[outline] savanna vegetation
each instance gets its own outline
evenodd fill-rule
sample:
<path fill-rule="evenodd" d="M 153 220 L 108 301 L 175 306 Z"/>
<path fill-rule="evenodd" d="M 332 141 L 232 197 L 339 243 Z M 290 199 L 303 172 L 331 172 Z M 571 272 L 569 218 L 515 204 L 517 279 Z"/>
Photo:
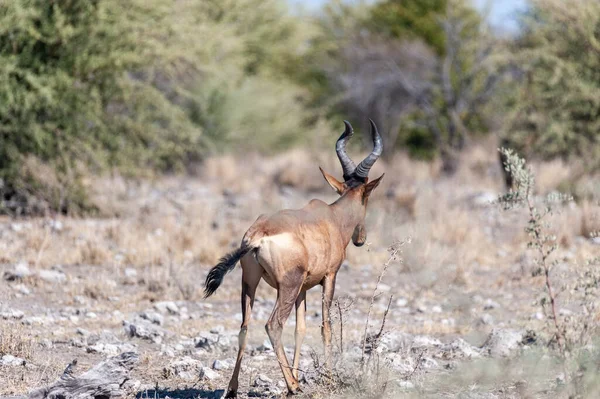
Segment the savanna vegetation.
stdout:
<path fill-rule="evenodd" d="M 529 156 L 586 160 L 588 171 L 596 165 L 598 130 L 598 30 L 600 7 L 582 0 L 566 5 L 558 1 L 533 1 L 521 21 L 521 31 L 515 37 L 495 34 L 468 0 L 384 1 L 367 4 L 331 0 L 314 16 L 292 14 L 283 0 L 203 1 L 41 1 L 32 0 L 0 3 L 0 176 L 4 212 L 37 213 L 51 211 L 77 213 L 94 212 L 95 207 L 87 198 L 85 175 L 112 172 L 133 176 L 189 170 L 211 154 L 254 150 L 267 153 L 298 145 L 308 145 L 336 132 L 343 117 L 364 128 L 369 117 L 377 121 L 385 138 L 387 156 L 405 150 L 418 159 L 441 159 L 444 173 L 455 173 L 459 154 L 471 140 L 490 134 L 499 136 L 503 143 Z"/>
<path fill-rule="evenodd" d="M 356 161 L 372 149 L 367 118 L 374 119 L 384 139 L 384 153 L 373 167 L 372 176 L 386 175 L 372 197 L 366 219 L 367 241 L 362 248 L 349 247 L 336 284 L 333 321 L 334 367 L 328 367 L 321 354 L 321 292 L 307 292 L 307 337 L 301 348 L 301 398 L 448 397 L 483 398 L 599 398 L 600 252 L 600 192 L 597 169 L 600 158 L 600 5 L 588 0 L 530 0 L 518 19 L 518 31 L 499 32 L 470 0 L 329 0 L 312 12 L 301 11 L 282 0 L 0 0 L 0 395 L 22 395 L 60 379 L 69 382 L 108 357 L 135 352 L 136 362 L 116 385 L 129 396 L 143 398 L 219 397 L 229 380 L 238 350 L 240 267 L 233 270 L 217 296 L 203 299 L 200 284 L 221 256 L 238 247 L 244 233 L 258 215 L 302 206 L 315 197 L 331 203 L 339 198 L 321 178 L 317 165 L 339 177 L 341 170 L 333 148 L 346 119 L 357 131 L 347 150 Z M 285 393 L 280 370 L 263 329 L 273 307 L 274 292 L 264 282 L 258 287 L 240 385 L 240 397 L 274 397 Z M 287 352 L 294 341 L 291 317 L 283 334 Z"/>

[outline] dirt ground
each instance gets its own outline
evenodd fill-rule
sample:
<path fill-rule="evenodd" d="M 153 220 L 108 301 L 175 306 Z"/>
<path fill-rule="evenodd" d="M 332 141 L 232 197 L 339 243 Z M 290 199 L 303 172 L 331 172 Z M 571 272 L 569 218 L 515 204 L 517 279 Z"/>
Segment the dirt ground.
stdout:
<path fill-rule="evenodd" d="M 80 372 L 108 357 L 127 351 L 139 352 L 140 360 L 132 375 L 136 384 L 130 395 L 143 398 L 218 398 L 227 385 L 237 348 L 240 319 L 240 268 L 226 276 L 224 284 L 210 300 L 202 299 L 202 286 L 207 273 L 220 256 L 239 245 L 241 237 L 259 214 L 303 206 L 312 197 L 332 202 L 336 198 L 318 172 L 318 163 L 335 175 L 341 175 L 334 153 L 317 155 L 296 151 L 272 158 L 249 155 L 246 160 L 224 157 L 209 160 L 194 176 L 131 181 L 120 178 L 100 178 L 89 181 L 101 210 L 115 217 L 97 218 L 58 217 L 19 219 L 5 217 L 0 222 L 0 395 L 20 394 L 54 381 L 70 361 L 78 358 Z M 401 157 L 375 165 L 371 175 L 387 174 L 370 201 L 367 219 L 368 244 L 361 248 L 351 246 L 337 280 L 334 328 L 335 378 L 325 378 L 320 371 L 321 350 L 321 289 L 308 291 L 307 334 L 302 350 L 303 395 L 307 397 L 454 397 L 469 398 L 568 397 L 568 390 L 547 310 L 542 304 L 545 294 L 544 275 L 536 272 L 535 253 L 527 249 L 527 216 L 524 210 L 504 211 L 492 203 L 504 189 L 496 154 L 484 145 L 470 150 L 455 177 L 440 177 L 436 167 Z M 588 326 L 598 324 L 600 314 L 574 291 L 590 263 L 600 252 L 597 240 L 586 236 L 596 222 L 596 206 L 574 202 L 549 219 L 558 243 L 552 277 L 557 282 L 559 319 L 571 335 L 591 335 L 583 345 L 592 345 L 595 336 Z M 274 304 L 275 291 L 262 282 L 257 295 L 240 382 L 240 397 L 276 397 L 285 392 L 282 375 L 263 328 Z M 402 248 L 401 261 L 391 261 L 376 291 L 367 334 L 378 333 L 387 305 L 391 304 L 379 346 L 363 355 L 362 346 L 369 305 L 393 243 L 409 240 Z M 553 191 L 569 175 L 569 167 L 559 163 L 535 165 L 539 195 Z M 293 315 L 284 332 L 285 351 L 293 351 Z M 588 381 L 578 397 L 598 397 L 598 383 Z M 364 355 L 371 361 L 365 372 L 356 365 Z"/>

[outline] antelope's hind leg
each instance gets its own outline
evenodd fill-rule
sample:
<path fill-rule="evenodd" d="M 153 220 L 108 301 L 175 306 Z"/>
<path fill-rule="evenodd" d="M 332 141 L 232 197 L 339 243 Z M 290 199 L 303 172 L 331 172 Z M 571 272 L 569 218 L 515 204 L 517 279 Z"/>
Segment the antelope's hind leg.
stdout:
<path fill-rule="evenodd" d="M 242 316 L 243 320 L 241 326 L 239 336 L 239 348 L 235 366 L 228 388 L 226 398 L 236 398 L 239 383 L 238 379 L 242 360 L 247 341 L 247 331 L 250 320 L 255 297 L 256 289 L 260 281 L 262 273 L 262 269 L 258 263 L 253 259 L 252 254 L 247 254 L 241 261 L 243 271 L 242 276 L 242 285 L 241 300 Z"/>
<path fill-rule="evenodd" d="M 293 362 L 293 368 L 292 373 L 295 379 L 299 381 L 299 369 L 298 371 L 301 346 L 305 336 L 306 332 L 306 322 L 305 318 L 306 314 L 306 291 L 302 291 L 299 295 L 296 301 L 296 318 L 295 341 L 295 350 Z"/>
<path fill-rule="evenodd" d="M 294 395 L 299 389 L 299 385 L 298 381 L 293 374 L 286 355 L 284 349 L 281 338 L 283 327 L 289 316 L 299 295 L 304 281 L 305 275 L 301 269 L 297 268 L 289 271 L 278 287 L 276 304 L 270 317 L 265 327 L 272 345 L 276 353 L 289 393 Z"/>
<path fill-rule="evenodd" d="M 335 283 L 336 275 L 329 275 L 324 278 L 322 285 L 323 285 L 322 304 L 322 315 L 323 319 L 321 329 L 322 336 L 325 352 L 325 362 L 327 369 L 331 369 L 332 354 L 331 345 L 332 336 L 331 327 L 330 309 L 333 299 L 335 288 Z"/>

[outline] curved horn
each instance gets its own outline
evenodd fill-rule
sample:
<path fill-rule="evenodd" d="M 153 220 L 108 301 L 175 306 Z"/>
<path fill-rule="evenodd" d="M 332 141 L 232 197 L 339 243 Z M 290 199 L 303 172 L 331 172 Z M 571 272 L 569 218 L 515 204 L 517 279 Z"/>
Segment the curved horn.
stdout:
<path fill-rule="evenodd" d="M 345 126 L 345 130 L 342 134 L 337 141 L 336 146 L 336 152 L 341 164 L 343 170 L 343 174 L 344 180 L 348 180 L 354 172 L 356 167 L 354 162 L 350 158 L 347 154 L 345 148 L 347 143 L 352 136 L 354 132 L 352 127 L 348 121 L 344 121 Z"/>
<path fill-rule="evenodd" d="M 355 171 L 355 175 L 363 179 L 366 179 L 371 168 L 380 156 L 383 150 L 382 139 L 373 120 L 369 119 L 371 127 L 371 131 L 374 147 L 371 153 L 356 167 Z"/>

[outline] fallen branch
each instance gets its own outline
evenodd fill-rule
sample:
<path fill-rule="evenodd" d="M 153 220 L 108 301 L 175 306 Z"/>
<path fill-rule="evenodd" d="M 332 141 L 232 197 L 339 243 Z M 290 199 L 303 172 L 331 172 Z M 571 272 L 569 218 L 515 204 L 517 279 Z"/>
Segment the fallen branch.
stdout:
<path fill-rule="evenodd" d="M 46 387 L 36 389 L 26 396 L 16 396 L 10 398 L 14 399 L 43 399 L 58 398 L 81 399 L 100 398 L 104 399 L 121 398 L 127 396 L 129 390 L 134 385 L 130 379 L 129 374 L 138 360 L 138 355 L 133 352 L 126 352 L 117 356 L 106 359 L 78 377 L 73 376 L 73 372 L 77 365 L 77 360 L 75 360 L 68 365 L 59 379 L 51 385 Z"/>

